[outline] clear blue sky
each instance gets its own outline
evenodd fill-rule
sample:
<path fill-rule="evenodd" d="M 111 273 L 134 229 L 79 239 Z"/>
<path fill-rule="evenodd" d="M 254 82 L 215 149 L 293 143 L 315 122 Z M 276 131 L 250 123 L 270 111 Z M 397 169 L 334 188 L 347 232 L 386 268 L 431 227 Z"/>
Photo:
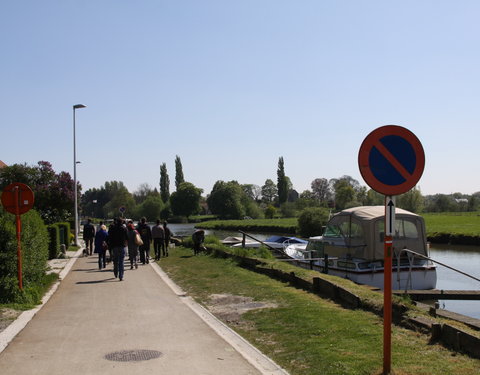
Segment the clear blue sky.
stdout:
<path fill-rule="evenodd" d="M 181 157 L 185 178 L 208 193 L 217 179 L 262 185 L 268 177 L 275 181 L 278 158 L 284 156 L 286 173 L 299 193 L 310 188 L 311 180 L 349 175 L 366 185 L 360 175 L 357 160 L 361 143 L 374 128 L 393 123 L 410 129 L 422 142 L 426 157 L 425 171 L 418 185 L 424 194 L 480 191 L 479 159 L 480 85 L 480 1 L 344 1 L 220 0 L 216 1 L 108 0 L 24 0 L 0 2 L 0 124 L 1 128 L 0 159 L 8 164 L 49 160 L 57 172 L 68 171 L 73 175 L 73 137 L 72 104 L 83 103 L 89 107 L 77 111 L 77 175 L 85 190 L 113 180 L 123 181 L 132 193 L 143 183 L 158 188 L 160 163 L 166 162 L 173 190 L 175 154 Z"/>

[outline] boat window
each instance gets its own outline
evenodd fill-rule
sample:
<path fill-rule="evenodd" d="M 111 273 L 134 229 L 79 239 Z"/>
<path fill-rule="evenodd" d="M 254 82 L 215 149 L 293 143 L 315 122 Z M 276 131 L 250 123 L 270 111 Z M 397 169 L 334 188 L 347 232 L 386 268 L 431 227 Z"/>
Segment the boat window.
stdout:
<path fill-rule="evenodd" d="M 353 238 L 363 238 L 363 231 L 361 226 L 355 222 L 352 221 L 350 228 L 350 237 Z"/>
<path fill-rule="evenodd" d="M 356 269 L 356 267 L 355 263 L 350 262 L 338 261 L 337 264 L 338 267 L 343 268 L 352 269 Z"/>
<path fill-rule="evenodd" d="M 324 233 L 324 237 L 333 237 L 337 238 L 342 237 L 342 232 L 339 226 L 337 225 L 329 224 L 331 225 L 327 225 Z"/>
<path fill-rule="evenodd" d="M 395 230 L 394 239 L 418 239 L 419 236 L 416 224 L 410 220 L 406 219 L 402 219 L 396 218 L 395 221 Z M 377 221 L 377 233 L 384 234 L 384 221 Z M 383 234 L 380 238 L 381 242 L 383 242 Z"/>
<path fill-rule="evenodd" d="M 323 252 L 324 247 L 324 243 L 320 241 L 309 241 L 307 245 L 306 250 L 309 251 L 314 250 L 321 251 Z"/>

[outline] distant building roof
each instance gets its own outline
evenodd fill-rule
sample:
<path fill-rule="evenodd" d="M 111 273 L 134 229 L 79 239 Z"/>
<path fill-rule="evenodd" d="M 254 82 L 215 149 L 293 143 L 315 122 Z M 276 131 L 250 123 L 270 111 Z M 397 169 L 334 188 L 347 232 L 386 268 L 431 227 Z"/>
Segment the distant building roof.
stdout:
<path fill-rule="evenodd" d="M 0 168 L 2 168 L 7 167 L 7 163 L 6 165 L 3 161 L 0 160 Z"/>

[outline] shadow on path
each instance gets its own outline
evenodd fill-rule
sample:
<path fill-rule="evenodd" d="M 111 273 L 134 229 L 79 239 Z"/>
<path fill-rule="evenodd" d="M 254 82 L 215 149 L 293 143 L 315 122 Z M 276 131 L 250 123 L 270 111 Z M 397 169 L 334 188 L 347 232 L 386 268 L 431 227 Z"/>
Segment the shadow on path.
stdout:
<path fill-rule="evenodd" d="M 102 280 L 84 281 L 75 282 L 77 283 L 75 284 L 81 285 L 96 284 L 108 282 L 113 282 L 118 279 L 114 278 L 116 277 L 112 277 L 107 279 Z"/>

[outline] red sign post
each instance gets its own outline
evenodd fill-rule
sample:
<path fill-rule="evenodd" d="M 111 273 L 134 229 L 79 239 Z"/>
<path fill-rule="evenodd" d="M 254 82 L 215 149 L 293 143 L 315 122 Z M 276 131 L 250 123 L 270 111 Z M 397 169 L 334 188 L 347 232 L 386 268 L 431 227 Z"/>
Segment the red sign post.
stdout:
<path fill-rule="evenodd" d="M 395 204 L 394 195 L 402 194 L 414 187 L 420 178 L 424 170 L 425 158 L 423 148 L 417 137 L 407 129 L 396 125 L 388 125 L 376 129 L 367 136 L 360 147 L 358 159 L 359 167 L 362 176 L 366 182 L 373 190 L 385 195 L 385 226 L 384 249 L 384 334 L 383 351 L 384 355 L 383 370 L 384 375 L 391 374 L 391 334 L 392 312 L 392 268 L 393 238 L 395 227 Z"/>
<path fill-rule="evenodd" d="M 17 267 L 19 287 L 21 291 L 23 289 L 22 272 L 21 238 L 21 220 L 20 215 L 26 213 L 33 207 L 34 201 L 34 195 L 30 187 L 22 183 L 12 183 L 4 189 L 1 197 L 1 201 L 6 211 L 10 212 L 16 216 L 16 225 L 17 247 Z"/>

